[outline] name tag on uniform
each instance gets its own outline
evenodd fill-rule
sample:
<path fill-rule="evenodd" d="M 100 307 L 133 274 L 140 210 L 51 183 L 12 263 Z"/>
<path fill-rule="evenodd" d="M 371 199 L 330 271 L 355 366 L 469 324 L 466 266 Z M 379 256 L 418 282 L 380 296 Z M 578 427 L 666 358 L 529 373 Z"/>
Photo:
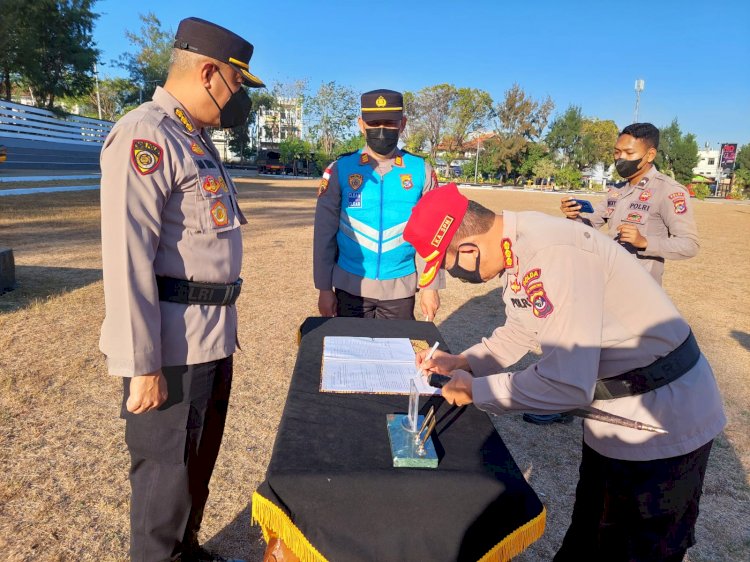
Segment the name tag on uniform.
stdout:
<path fill-rule="evenodd" d="M 359 208 L 362 206 L 361 202 L 361 198 L 362 192 L 357 191 L 353 192 L 349 192 L 348 195 L 347 207 L 352 207 Z"/>

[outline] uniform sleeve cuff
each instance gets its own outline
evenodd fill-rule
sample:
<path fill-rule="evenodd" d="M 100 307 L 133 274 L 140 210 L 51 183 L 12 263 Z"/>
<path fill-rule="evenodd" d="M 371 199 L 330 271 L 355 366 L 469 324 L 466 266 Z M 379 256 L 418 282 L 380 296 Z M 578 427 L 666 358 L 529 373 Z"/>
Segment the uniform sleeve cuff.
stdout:
<path fill-rule="evenodd" d="M 495 389 L 499 381 L 496 380 L 509 374 L 498 374 L 492 376 L 476 377 L 472 382 L 472 398 L 473 402 L 478 409 L 495 414 L 500 415 L 508 412 L 501 406 L 505 398 L 496 394 Z"/>

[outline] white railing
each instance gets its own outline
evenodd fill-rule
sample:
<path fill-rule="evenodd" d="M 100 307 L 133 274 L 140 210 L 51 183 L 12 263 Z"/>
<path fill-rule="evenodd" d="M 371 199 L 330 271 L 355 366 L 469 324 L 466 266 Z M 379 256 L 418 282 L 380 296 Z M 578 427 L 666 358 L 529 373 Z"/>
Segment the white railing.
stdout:
<path fill-rule="evenodd" d="M 95 119 L 72 115 L 60 117 L 51 111 L 0 100 L 0 136 L 19 139 L 38 140 L 61 143 L 90 145 L 91 143 L 102 144 L 114 123 Z"/>

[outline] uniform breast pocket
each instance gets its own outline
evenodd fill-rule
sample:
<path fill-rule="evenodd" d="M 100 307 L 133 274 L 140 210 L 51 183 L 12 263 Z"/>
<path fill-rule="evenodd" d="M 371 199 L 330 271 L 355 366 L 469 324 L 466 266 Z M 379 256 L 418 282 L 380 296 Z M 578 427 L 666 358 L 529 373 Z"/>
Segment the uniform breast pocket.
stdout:
<path fill-rule="evenodd" d="M 197 198 L 198 221 L 203 231 L 221 232 L 235 228 L 235 217 L 234 208 L 232 204 L 229 186 L 221 175 L 203 175 L 199 177 L 200 185 Z"/>

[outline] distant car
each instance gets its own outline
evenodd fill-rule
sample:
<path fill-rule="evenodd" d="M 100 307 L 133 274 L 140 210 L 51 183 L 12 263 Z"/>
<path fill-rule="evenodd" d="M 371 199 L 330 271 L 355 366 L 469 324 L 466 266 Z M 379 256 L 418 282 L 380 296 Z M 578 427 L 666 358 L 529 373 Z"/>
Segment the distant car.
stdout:
<path fill-rule="evenodd" d="M 7 148 L 4 146 L 0 145 L 0 163 L 6 162 L 7 158 Z"/>

